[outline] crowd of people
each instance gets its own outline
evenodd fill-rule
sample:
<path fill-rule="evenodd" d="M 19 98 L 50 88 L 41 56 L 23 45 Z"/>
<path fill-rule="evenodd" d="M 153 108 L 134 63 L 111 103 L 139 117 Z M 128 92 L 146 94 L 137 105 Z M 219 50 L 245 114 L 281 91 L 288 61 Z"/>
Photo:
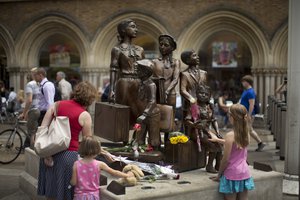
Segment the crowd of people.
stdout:
<path fill-rule="evenodd" d="M 97 95 L 97 89 L 90 83 L 85 81 L 78 83 L 73 90 L 71 85 L 65 78 L 65 73 L 61 71 L 57 72 L 56 77 L 56 84 L 47 79 L 47 71 L 43 68 L 38 68 L 33 68 L 28 75 L 23 98 L 23 109 L 18 111 L 20 112 L 19 119 L 27 120 L 27 130 L 30 137 L 26 139 L 24 146 L 33 148 L 36 133 L 39 126 L 49 126 L 53 118 L 54 110 L 56 108 L 57 116 L 65 116 L 69 118 L 71 133 L 71 139 L 69 147 L 66 151 L 61 152 L 49 157 L 41 158 L 39 167 L 38 188 L 38 195 L 46 196 L 49 199 L 79 199 L 99 199 L 99 175 L 101 169 L 113 175 L 125 178 L 134 176 L 130 171 L 125 173 L 115 170 L 109 167 L 103 162 L 94 159 L 97 155 L 102 154 L 108 161 L 112 161 L 110 154 L 102 149 L 99 143 L 92 135 L 92 119 L 87 109 L 96 99 Z M 12 89 L 8 93 L 1 84 L 1 93 L 10 101 L 18 96 Z M 79 134 L 82 134 L 83 138 L 79 148 Z M 84 159 L 77 162 L 79 155 Z"/>
<path fill-rule="evenodd" d="M 20 112 L 19 118 L 27 121 L 27 130 L 30 138 L 25 141 L 25 147 L 33 148 L 35 136 L 38 126 L 48 126 L 51 122 L 54 111 L 54 103 L 58 108 L 57 112 L 58 116 L 65 116 L 69 117 L 71 130 L 71 141 L 68 150 L 40 160 L 40 166 L 38 184 L 38 195 L 44 195 L 49 199 L 72 199 L 75 191 L 75 199 L 80 199 L 85 195 L 99 196 L 98 188 L 99 182 L 99 170 L 105 170 L 114 175 L 122 177 L 130 177 L 131 175 L 113 170 L 104 163 L 93 159 L 101 152 L 111 161 L 111 158 L 108 153 L 102 150 L 98 142 L 92 136 L 92 120 L 91 115 L 87 112 L 87 108 L 96 100 L 97 94 L 96 88 L 88 82 L 80 82 L 73 90 L 71 85 L 67 80 L 64 72 L 57 72 L 56 84 L 48 80 L 46 70 L 42 68 L 32 68 L 27 77 L 27 83 L 24 89 L 16 93 L 13 87 L 6 91 L 3 82 L 0 81 L 1 97 L 6 98 L 8 102 L 15 102 L 11 106 L 14 110 Z M 220 181 L 220 192 L 225 193 L 229 200 L 232 195 L 241 199 L 247 196 L 247 191 L 255 188 L 246 163 L 247 153 L 246 147 L 249 143 L 249 139 L 246 132 L 249 126 L 249 136 L 252 136 L 258 144 L 257 151 L 262 151 L 266 144 L 262 142 L 252 125 L 256 113 L 255 104 L 256 94 L 252 87 L 253 83 L 253 78 L 247 74 L 241 79 L 241 83 L 244 89 L 240 100 L 240 104 L 228 104 L 229 93 L 225 91 L 219 96 L 218 101 L 219 114 L 224 117 L 224 126 L 231 124 L 234 130 L 228 133 L 223 140 L 211 133 L 210 141 L 222 144 L 225 146 L 222 160 L 220 164 L 218 176 L 211 179 Z M 89 180 L 82 170 L 86 166 L 95 171 L 93 180 Z M 237 159 L 244 163 L 243 168 L 234 166 L 234 159 Z M 83 142 L 79 146 L 79 136 L 80 132 L 84 136 Z M 83 155 L 83 160 L 78 161 L 78 152 Z M 234 170 L 242 170 L 238 178 Z M 82 180 L 87 179 L 91 185 L 87 185 Z M 70 183 L 75 186 L 75 190 L 70 189 Z M 107 93 L 102 99 L 103 101 L 107 100 Z M 243 185 L 243 188 L 237 188 L 237 185 Z M 181 99 L 178 94 L 176 100 Z M 86 188 L 93 193 L 85 191 Z M 175 106 L 179 109 L 181 105 Z M 245 184 L 240 184 L 242 180 Z"/>

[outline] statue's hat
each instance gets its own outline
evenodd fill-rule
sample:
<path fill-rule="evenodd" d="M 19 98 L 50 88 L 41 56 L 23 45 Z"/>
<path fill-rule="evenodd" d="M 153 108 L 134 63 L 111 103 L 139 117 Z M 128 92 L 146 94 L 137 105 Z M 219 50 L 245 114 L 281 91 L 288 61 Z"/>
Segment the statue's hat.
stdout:
<path fill-rule="evenodd" d="M 171 44 L 174 48 L 174 51 L 177 47 L 177 44 L 174 38 L 171 36 L 167 34 L 163 34 L 161 35 L 160 35 L 158 39 L 161 40 L 163 38 L 168 38 L 171 43 Z"/>

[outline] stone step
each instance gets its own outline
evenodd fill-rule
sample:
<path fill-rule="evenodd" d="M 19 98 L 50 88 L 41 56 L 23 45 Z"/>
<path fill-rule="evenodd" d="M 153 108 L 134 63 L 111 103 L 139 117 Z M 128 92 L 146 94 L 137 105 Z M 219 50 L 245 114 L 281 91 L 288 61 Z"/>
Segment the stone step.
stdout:
<path fill-rule="evenodd" d="M 1 200 L 31 200 L 31 198 L 22 191 L 19 191 L 15 193 L 0 199 Z"/>
<path fill-rule="evenodd" d="M 19 191 L 19 177 L 22 171 L 13 169 L 6 169 L 0 168 L 0 199 L 15 193 Z"/>

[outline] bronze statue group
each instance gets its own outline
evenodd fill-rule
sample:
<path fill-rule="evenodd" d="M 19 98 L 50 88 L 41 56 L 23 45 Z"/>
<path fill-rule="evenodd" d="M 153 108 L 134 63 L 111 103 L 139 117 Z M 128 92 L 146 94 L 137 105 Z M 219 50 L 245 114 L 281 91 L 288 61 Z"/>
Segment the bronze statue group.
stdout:
<path fill-rule="evenodd" d="M 165 142 L 168 137 L 168 133 L 173 130 L 174 117 L 176 102 L 176 87 L 179 83 L 180 93 L 183 98 L 183 116 L 184 132 L 192 141 L 197 143 L 199 153 L 203 151 L 208 153 L 208 162 L 206 166 L 207 171 L 213 173 L 217 173 L 222 155 L 222 148 L 220 144 L 209 141 L 211 132 L 209 126 L 213 127 L 215 134 L 220 137 L 217 123 L 214 117 L 213 108 L 209 102 L 210 98 L 210 90 L 206 83 L 206 72 L 199 68 L 199 58 L 197 54 L 194 50 L 188 50 L 181 53 L 181 61 L 188 66 L 187 70 L 180 72 L 180 68 L 181 62 L 172 55 L 177 46 L 176 42 L 172 36 L 168 35 L 160 35 L 158 40 L 161 57 L 151 60 L 145 59 L 144 51 L 142 47 L 133 44 L 132 41 L 137 35 L 138 30 L 136 23 L 132 20 L 128 19 L 121 22 L 117 28 L 119 36 L 119 44 L 112 49 L 111 56 L 109 102 L 130 106 L 130 124 L 132 128 L 135 123 L 141 124 L 141 130 L 137 136 L 136 140 L 139 146 L 145 144 L 146 134 L 149 134 L 148 143 L 154 150 L 160 150 L 161 142 L 160 131 L 165 132 Z M 171 116 L 172 120 L 165 120 L 166 116 Z M 213 166 L 214 159 L 216 164 Z"/>

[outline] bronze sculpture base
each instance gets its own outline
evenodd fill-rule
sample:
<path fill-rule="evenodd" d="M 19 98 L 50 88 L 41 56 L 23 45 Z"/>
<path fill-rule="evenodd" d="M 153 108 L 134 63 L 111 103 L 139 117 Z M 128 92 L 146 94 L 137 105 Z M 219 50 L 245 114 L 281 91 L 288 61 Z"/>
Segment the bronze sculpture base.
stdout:
<path fill-rule="evenodd" d="M 155 163 L 157 164 L 164 159 L 164 155 L 159 151 L 153 151 L 149 152 L 140 153 L 142 152 L 140 152 L 137 160 L 140 162 L 151 163 Z M 113 154 L 117 156 L 128 157 L 128 159 L 133 160 L 135 160 L 133 152 L 115 152 L 111 154 Z"/>
<path fill-rule="evenodd" d="M 127 143 L 129 138 L 129 113 L 130 111 L 128 106 L 117 104 L 102 102 L 97 102 L 95 105 L 95 113 L 94 134 L 102 138 L 115 142 L 122 142 Z"/>
<path fill-rule="evenodd" d="M 202 150 L 202 152 L 198 152 L 198 147 L 196 142 L 192 141 L 188 141 L 187 143 L 181 144 L 172 144 L 168 141 L 165 146 L 165 156 L 166 162 L 171 164 L 175 166 L 173 167 L 176 172 L 182 172 L 197 169 L 202 168 L 206 166 L 206 154 L 205 150 Z"/>

